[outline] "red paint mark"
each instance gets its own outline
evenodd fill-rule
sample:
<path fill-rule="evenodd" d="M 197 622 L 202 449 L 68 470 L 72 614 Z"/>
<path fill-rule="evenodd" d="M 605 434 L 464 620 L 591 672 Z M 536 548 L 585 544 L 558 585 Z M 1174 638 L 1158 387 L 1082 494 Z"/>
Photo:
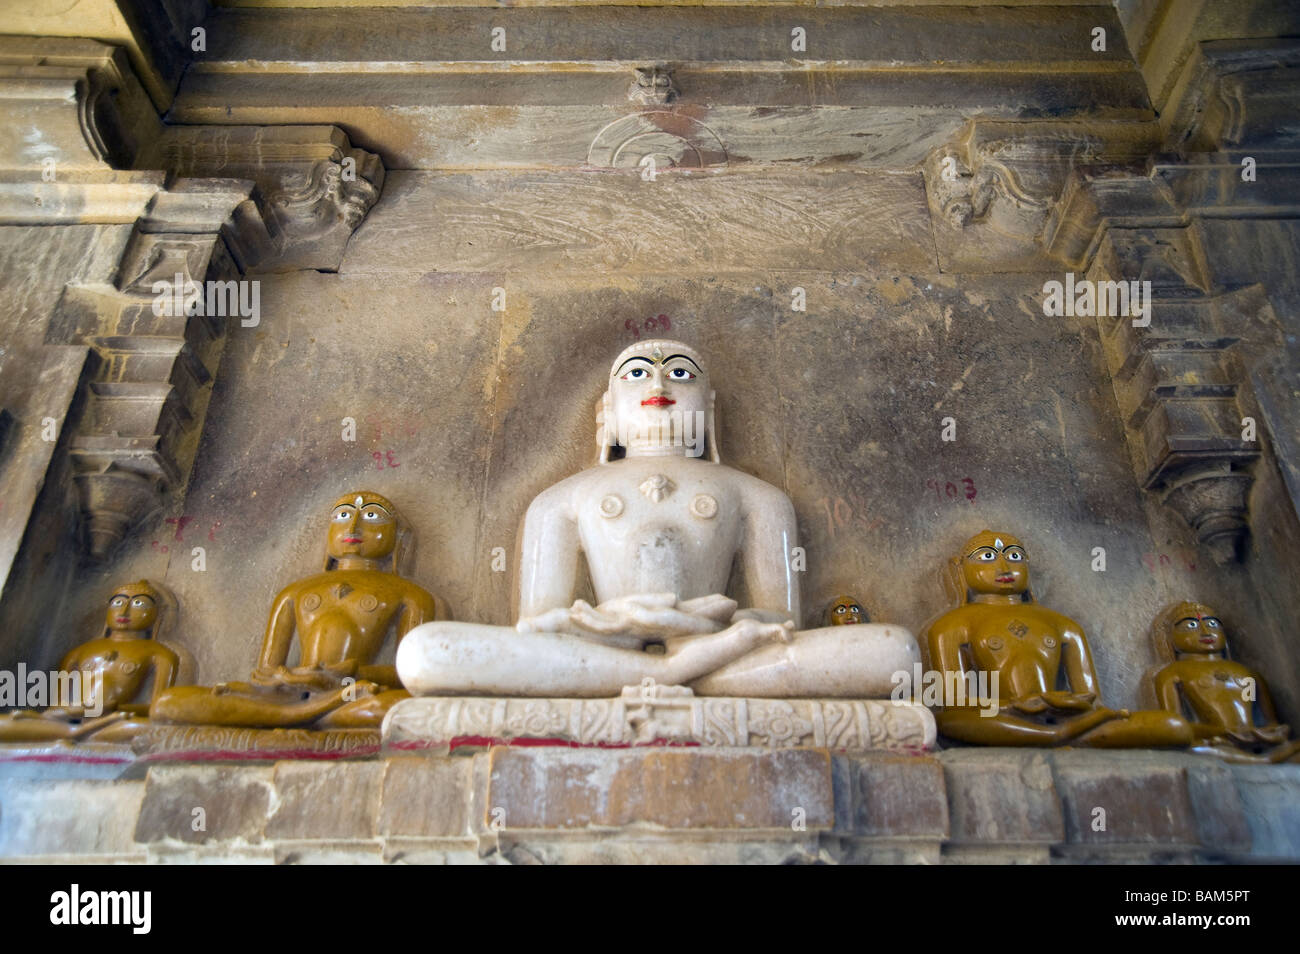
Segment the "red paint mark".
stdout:
<path fill-rule="evenodd" d="M 9 756 L 0 755 L 0 762 L 31 762 L 73 764 L 127 764 L 133 762 L 134 758 L 126 757 L 75 755 L 67 755 L 51 753 L 29 754 Z"/>
<path fill-rule="evenodd" d="M 173 539 L 177 541 L 183 541 L 183 534 L 184 528 L 187 524 L 192 522 L 195 518 L 191 516 L 182 515 L 182 516 L 175 518 L 170 517 L 165 519 L 165 524 L 174 524 L 177 528 Z"/>
<path fill-rule="evenodd" d="M 925 483 L 926 488 L 933 491 L 937 499 L 959 500 L 964 499 L 973 504 L 977 495 L 977 490 L 973 479 L 968 477 L 958 478 L 958 482 L 946 481 L 941 485 L 937 479 L 928 479 Z M 958 483 L 964 486 L 959 487 Z"/>
<path fill-rule="evenodd" d="M 1190 572 L 1196 572 L 1195 550 L 1176 549 L 1169 551 L 1154 551 L 1144 552 L 1141 556 L 1141 561 L 1150 573 L 1155 574 L 1162 568 L 1178 565 Z"/>
<path fill-rule="evenodd" d="M 659 396 L 646 399 L 641 402 L 642 406 L 652 406 L 661 407 L 670 406 L 676 403 L 674 399 Z"/>
<path fill-rule="evenodd" d="M 331 760 L 366 757 L 380 753 L 381 745 L 375 744 L 342 751 L 321 752 L 316 750 L 291 748 L 260 751 L 220 750 L 187 750 L 174 752 L 152 753 L 140 757 L 140 762 L 173 761 L 197 762 L 212 761 L 266 761 L 288 759 Z"/>
<path fill-rule="evenodd" d="M 371 454 L 376 463 L 376 470 L 383 470 L 386 466 L 391 469 L 401 466 L 395 459 L 393 450 L 389 449 L 384 451 L 376 451 Z"/>
<path fill-rule="evenodd" d="M 840 531 L 850 529 L 872 532 L 886 525 L 880 517 L 870 518 L 869 507 L 864 499 L 857 495 L 851 495 L 853 502 L 851 503 L 842 497 L 822 498 L 817 502 L 826 512 L 829 535 L 833 537 Z"/>
<path fill-rule="evenodd" d="M 672 330 L 672 322 L 669 316 L 664 313 L 645 319 L 639 326 L 634 319 L 626 319 L 623 326 L 625 330 L 630 331 L 635 340 L 640 340 L 642 330 L 649 332 L 668 332 Z"/>

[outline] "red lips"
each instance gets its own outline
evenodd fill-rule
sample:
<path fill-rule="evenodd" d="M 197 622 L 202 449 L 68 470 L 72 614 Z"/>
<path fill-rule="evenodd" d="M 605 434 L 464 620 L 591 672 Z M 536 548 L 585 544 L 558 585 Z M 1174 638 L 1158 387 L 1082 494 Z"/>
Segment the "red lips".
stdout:
<path fill-rule="evenodd" d="M 120 616 L 116 618 L 116 622 L 125 624 L 130 622 L 130 618 L 126 616 Z"/>
<path fill-rule="evenodd" d="M 1011 583 L 1016 581 L 1014 576 L 1007 575 L 1005 576 L 1000 576 L 995 578 L 995 581 L 999 583 Z"/>
<path fill-rule="evenodd" d="M 642 406 L 654 406 L 658 407 L 669 406 L 675 404 L 675 400 L 661 396 L 657 396 L 645 399 L 641 402 Z"/>
<path fill-rule="evenodd" d="M 341 542 L 353 544 L 362 542 L 362 539 L 358 537 L 344 537 Z"/>

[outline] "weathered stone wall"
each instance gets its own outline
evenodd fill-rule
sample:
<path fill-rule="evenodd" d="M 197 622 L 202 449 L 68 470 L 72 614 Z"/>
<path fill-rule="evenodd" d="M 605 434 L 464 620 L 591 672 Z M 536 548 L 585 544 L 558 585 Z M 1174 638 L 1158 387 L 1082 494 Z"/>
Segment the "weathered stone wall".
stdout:
<path fill-rule="evenodd" d="M 725 461 L 784 488 L 794 499 L 809 566 L 802 582 L 805 626 L 842 590 L 859 594 L 873 617 L 919 629 L 946 606 L 939 574 L 944 562 L 969 535 L 985 526 L 1019 533 L 1029 544 L 1038 599 L 1080 621 L 1092 640 L 1106 700 L 1135 706 L 1141 673 L 1156 660 L 1146 637 L 1148 621 L 1169 600 L 1196 597 L 1221 607 L 1248 659 L 1261 626 L 1250 577 L 1257 565 L 1212 570 L 1182 526 L 1140 499 L 1093 320 L 1043 317 L 1041 286 L 1060 272 L 970 275 L 939 272 L 920 174 L 662 174 L 654 183 L 626 173 L 398 173 L 349 246 L 339 272 L 262 276 L 260 326 L 231 330 L 187 502 L 129 541 L 112 562 L 80 577 L 43 663 L 85 637 L 113 580 L 144 576 L 165 581 L 182 601 L 179 641 L 194 654 L 202 683 L 240 678 L 255 661 L 270 600 L 281 586 L 321 567 L 328 506 L 337 495 L 364 485 L 391 497 L 415 526 L 419 545 L 408 575 L 448 601 L 457 619 L 511 623 L 517 529 L 529 500 L 541 489 L 596 460 L 594 413 L 612 358 L 660 315 L 711 359 Z M 1292 720 L 1293 674 L 1269 667 Z M 940 441 L 941 419 L 957 420 L 957 441 Z M 495 546 L 511 555 L 506 573 L 491 569 Z M 195 545 L 206 547 L 206 572 L 190 570 Z M 806 290 L 807 312 L 789 307 L 796 285 Z M 342 441 L 343 418 L 357 421 L 357 442 Z M 1106 548 L 1106 572 L 1090 569 L 1097 546 Z M 490 309 L 496 287 L 506 289 L 505 312 Z"/>
<path fill-rule="evenodd" d="M 369 863 L 1083 863 L 1293 862 L 1300 859 L 1300 766 L 1230 766 L 1201 757 L 1159 752 L 1040 752 L 1008 749 L 960 750 L 919 757 L 878 753 L 850 757 L 815 748 L 764 752 L 669 748 L 608 750 L 497 748 L 468 757 L 432 758 L 413 756 L 335 763 L 284 761 L 259 766 L 157 765 L 137 780 L 0 778 L 0 858 L 10 861 Z"/>

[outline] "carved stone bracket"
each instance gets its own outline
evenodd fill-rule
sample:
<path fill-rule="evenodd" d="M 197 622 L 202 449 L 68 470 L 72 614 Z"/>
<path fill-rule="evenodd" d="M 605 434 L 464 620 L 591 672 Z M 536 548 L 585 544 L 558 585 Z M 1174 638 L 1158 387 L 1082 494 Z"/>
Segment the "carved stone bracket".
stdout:
<path fill-rule="evenodd" d="M 234 126 L 167 127 L 157 146 L 160 165 L 182 176 L 248 179 L 257 185 L 256 197 L 269 226 L 272 244 L 252 265 L 263 271 L 300 269 L 337 270 L 347 241 L 380 196 L 386 171 L 377 155 L 352 147 L 346 134 L 335 126 L 267 127 Z"/>
<path fill-rule="evenodd" d="M 378 198 L 385 176 L 379 157 L 354 146 L 336 126 L 165 126 L 122 50 L 91 40 L 0 36 L 0 99 L 15 122 L 41 131 L 38 139 L 17 134 L 0 143 L 0 224 L 130 226 L 122 252 L 100 256 L 64 292 L 45 336 L 49 344 L 89 346 L 93 354 L 66 444 L 91 558 L 101 558 L 188 480 L 228 325 L 251 298 L 245 278 L 258 270 L 337 269 L 349 238 Z M 175 289 L 172 308 L 158 308 L 158 288 Z M 191 288 L 204 301 L 201 309 L 188 299 Z M 123 229 L 105 232 L 120 243 Z"/>
<path fill-rule="evenodd" d="M 1243 421 L 1252 406 L 1250 389 L 1233 348 L 1241 322 L 1235 317 L 1261 305 L 1255 290 L 1213 291 L 1200 263 L 1204 261 L 1196 228 L 1108 230 L 1088 276 L 1089 280 L 1124 282 L 1129 288 L 1150 282 L 1149 316 L 1111 315 L 1097 317 L 1119 407 L 1126 426 L 1138 481 L 1183 518 L 1215 559 L 1223 564 L 1240 557 L 1248 532 L 1248 494 L 1252 482 L 1251 469 L 1260 452 L 1258 442 L 1243 438 Z"/>
<path fill-rule="evenodd" d="M 233 180 L 179 180 L 169 190 L 157 192 L 135 225 L 111 282 L 68 286 L 56 320 L 66 338 L 90 345 L 98 357 L 97 370 L 86 386 L 83 410 L 68 443 L 91 558 L 104 558 L 131 529 L 162 505 L 166 493 L 183 486 L 190 472 L 229 321 L 239 320 L 239 283 L 243 273 L 235 257 L 247 259 L 270 242 L 252 199 L 252 184 Z M 190 289 L 204 299 L 201 307 L 184 299 Z"/>

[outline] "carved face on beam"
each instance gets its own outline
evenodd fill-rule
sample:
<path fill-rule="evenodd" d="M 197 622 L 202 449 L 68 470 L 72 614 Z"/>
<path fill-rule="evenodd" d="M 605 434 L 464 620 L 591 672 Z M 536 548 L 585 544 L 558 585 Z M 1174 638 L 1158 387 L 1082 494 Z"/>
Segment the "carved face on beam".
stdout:
<path fill-rule="evenodd" d="M 713 431 L 713 392 L 699 352 L 680 342 L 661 339 L 639 342 L 623 351 L 613 364 L 603 407 L 604 444 L 606 449 L 616 445 L 631 451 L 669 451 L 682 447 L 688 456 L 702 456 L 708 441 L 714 461 L 718 459 Z"/>
<path fill-rule="evenodd" d="M 1028 589 L 1029 573 L 1027 553 L 1019 540 L 1010 534 L 985 530 L 968 540 L 963 548 L 962 567 L 963 578 L 968 589 L 976 593 L 1003 595 L 1023 594 Z"/>
<path fill-rule="evenodd" d="M 395 506 L 381 495 L 368 491 L 358 491 L 343 496 L 335 502 L 331 511 L 328 538 L 328 556 L 335 559 L 350 555 L 373 559 L 382 559 L 394 553 L 399 533 L 398 515 Z"/>
<path fill-rule="evenodd" d="M 153 629 L 158 617 L 159 594 L 148 582 L 142 581 L 117 587 L 110 598 L 106 615 L 106 627 L 113 632 L 143 632 Z"/>

